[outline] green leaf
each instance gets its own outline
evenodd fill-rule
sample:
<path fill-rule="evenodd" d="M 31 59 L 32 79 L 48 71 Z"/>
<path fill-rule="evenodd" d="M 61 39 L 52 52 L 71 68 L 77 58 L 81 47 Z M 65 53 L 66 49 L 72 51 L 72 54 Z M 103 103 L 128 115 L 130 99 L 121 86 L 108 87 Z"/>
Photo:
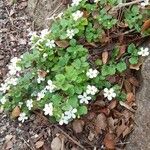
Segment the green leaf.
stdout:
<path fill-rule="evenodd" d="M 68 104 L 70 104 L 73 108 L 77 108 L 79 104 L 78 101 L 77 97 L 73 96 L 69 98 L 68 99 Z"/>
<path fill-rule="evenodd" d="M 134 56 L 130 58 L 129 61 L 131 64 L 137 64 L 138 62 L 138 57 Z"/>
<path fill-rule="evenodd" d="M 126 70 L 127 68 L 127 66 L 125 62 L 123 61 L 121 62 L 119 62 L 116 67 L 119 72 L 122 72 Z"/>
<path fill-rule="evenodd" d="M 132 54 L 136 48 L 134 44 L 132 42 L 128 47 L 128 53 L 131 53 Z"/>
<path fill-rule="evenodd" d="M 59 74 L 55 76 L 57 82 L 60 82 L 62 85 L 65 81 L 65 76 L 63 74 Z"/>
<path fill-rule="evenodd" d="M 80 106 L 78 109 L 78 114 L 79 116 L 87 114 L 88 111 L 86 106 Z"/>
<path fill-rule="evenodd" d="M 53 95 L 51 99 L 52 101 L 54 106 L 59 106 L 61 102 L 61 100 L 64 98 L 62 97 L 58 94 L 54 95 Z"/>

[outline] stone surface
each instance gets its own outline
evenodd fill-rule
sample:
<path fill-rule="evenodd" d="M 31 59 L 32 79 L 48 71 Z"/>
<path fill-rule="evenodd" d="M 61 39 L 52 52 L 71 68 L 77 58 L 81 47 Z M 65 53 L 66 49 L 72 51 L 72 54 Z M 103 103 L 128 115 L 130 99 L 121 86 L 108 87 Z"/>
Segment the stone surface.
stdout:
<path fill-rule="evenodd" d="M 56 16 L 65 9 L 65 5 L 64 5 L 62 0 L 41 0 L 43 1 L 39 0 L 29 0 L 28 2 L 27 13 L 29 13 L 29 15 L 33 17 L 34 23 L 36 27 L 41 28 L 48 28 L 50 25 L 52 21 L 52 19 L 55 15 Z"/>
<path fill-rule="evenodd" d="M 136 102 L 137 100 L 138 109 L 135 116 L 135 123 L 137 124 L 135 127 L 135 129 L 131 135 L 129 141 L 130 143 L 126 145 L 126 150 L 150 150 L 150 55 L 145 61 L 142 67 L 141 74 L 142 84 L 138 92 L 137 93 L 136 98 L 137 96 Z M 150 47 L 150 40 L 144 45 L 148 45 L 149 49 Z"/>

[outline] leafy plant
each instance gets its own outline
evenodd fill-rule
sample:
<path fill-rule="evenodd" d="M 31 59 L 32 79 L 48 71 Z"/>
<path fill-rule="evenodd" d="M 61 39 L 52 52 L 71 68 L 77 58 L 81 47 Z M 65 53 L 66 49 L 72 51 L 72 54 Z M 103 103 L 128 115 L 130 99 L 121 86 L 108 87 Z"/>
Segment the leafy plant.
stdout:
<path fill-rule="evenodd" d="M 56 121 L 61 124 L 66 124 L 73 119 L 87 113 L 87 104 L 94 100 L 99 92 L 99 91 L 103 91 L 104 97 L 111 101 L 114 97 L 119 100 L 126 100 L 126 95 L 122 90 L 120 86 L 109 82 L 108 77 L 122 73 L 128 69 L 128 62 L 131 64 L 138 64 L 139 55 L 145 56 L 149 53 L 143 50 L 139 51 L 134 44 L 130 44 L 124 54 L 117 58 L 120 52 L 118 48 L 113 48 L 110 59 L 109 57 L 105 63 L 100 58 L 93 62 L 89 61 L 90 52 L 89 49 L 89 44 L 93 49 L 99 47 L 99 44 L 103 38 L 103 34 L 108 35 L 117 24 L 119 22 L 115 16 L 109 14 L 109 10 L 107 10 L 105 6 L 109 4 L 110 9 L 118 3 L 116 0 L 100 1 L 93 3 L 89 3 L 85 0 L 79 2 L 75 1 L 61 16 L 57 17 L 51 27 L 51 30 L 44 29 L 39 36 L 38 34 L 32 33 L 31 42 L 31 47 L 32 51 L 24 54 L 19 58 L 13 58 L 9 66 L 8 65 L 9 72 L 5 81 L 1 85 L 0 92 L 1 99 L 0 101 L 3 108 L 8 111 L 12 111 L 16 108 L 19 108 L 21 112 L 16 116 L 23 123 L 32 110 L 43 110 L 45 115 L 49 115 L 51 119 Z M 140 9 L 136 4 L 124 11 L 125 16 L 125 20 L 130 28 L 135 28 L 139 32 L 141 28 L 141 22 L 144 17 L 139 13 Z M 127 57 L 128 61 L 125 61 Z"/>

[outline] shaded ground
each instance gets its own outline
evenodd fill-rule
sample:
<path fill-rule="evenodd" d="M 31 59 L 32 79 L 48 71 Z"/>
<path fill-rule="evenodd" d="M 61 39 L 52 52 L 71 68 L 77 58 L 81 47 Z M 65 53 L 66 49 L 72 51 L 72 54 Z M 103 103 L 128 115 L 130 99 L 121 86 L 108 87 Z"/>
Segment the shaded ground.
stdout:
<path fill-rule="evenodd" d="M 126 109 L 118 108 L 114 111 L 110 110 L 117 106 L 116 101 L 113 101 L 111 105 L 107 104 L 103 101 L 99 101 L 102 97 L 98 97 L 97 101 L 94 103 L 93 107 L 89 105 L 90 112 L 88 115 L 71 123 L 67 126 L 61 127 L 57 125 L 49 123 L 48 121 L 41 113 L 37 112 L 31 116 L 30 120 L 26 121 L 23 125 L 19 123 L 8 118 L 4 113 L 0 113 L 0 148 L 3 150 L 11 149 L 14 150 L 34 150 L 39 149 L 46 150 L 50 150 L 52 145 L 53 150 L 65 149 L 63 147 L 67 150 L 74 150 L 87 149 L 91 150 L 96 149 L 98 150 L 103 149 L 103 143 L 105 132 L 106 126 L 111 129 L 113 128 L 118 131 L 118 137 L 123 136 L 126 138 L 121 138 L 117 140 L 116 145 L 121 148 L 128 142 L 126 136 L 132 131 L 133 127 L 133 122 L 128 120 L 132 120 L 133 113 Z M 10 1 L 2 0 L 4 1 L 0 1 L 0 17 L 0 26 L 2 30 L 0 32 L 1 36 L 0 53 L 0 77 L 2 81 L 7 71 L 6 65 L 7 65 L 11 57 L 17 56 L 21 54 L 25 51 L 29 50 L 28 43 L 28 38 L 27 34 L 29 30 L 33 29 L 39 25 L 39 29 L 44 24 L 39 24 L 41 22 L 34 15 L 38 16 L 39 14 L 36 9 L 31 9 L 32 7 L 28 7 L 27 11 L 36 11 L 34 12 L 30 12 L 32 17 L 34 17 L 33 21 L 25 12 L 25 10 L 28 4 L 25 0 L 18 1 L 16 4 L 12 5 Z M 135 122 L 138 124 L 138 128 L 136 128 L 131 137 L 131 141 L 129 145 L 126 149 L 128 150 L 133 149 L 134 146 L 136 150 L 145 150 L 149 149 L 147 142 L 150 143 L 148 136 L 149 134 L 149 127 L 150 127 L 148 116 L 146 116 L 150 106 L 148 102 L 149 97 L 145 97 L 150 91 L 146 90 L 146 88 L 143 92 L 143 87 L 147 87 L 148 87 L 149 83 L 149 72 L 145 77 L 145 73 L 142 74 L 144 79 L 142 90 L 138 93 L 138 103 L 139 107 L 136 118 L 137 118 Z M 33 2 L 37 5 L 32 6 L 35 7 L 39 7 L 39 9 L 42 9 L 42 5 L 36 1 Z M 142 71 L 144 72 L 150 68 L 147 64 Z M 59 9 L 54 13 L 49 13 L 49 6 L 47 6 L 48 11 L 51 18 L 51 14 L 55 14 Z M 48 14 L 42 13 L 40 12 L 42 18 Z M 141 143 L 141 134 L 144 140 Z M 149 58 L 145 64 L 149 63 L 150 65 Z M 53 7 L 57 4 L 52 3 L 54 4 L 50 7 Z M 105 116 L 111 116 L 107 118 L 107 122 Z M 45 17 L 43 20 L 47 20 Z M 105 109 L 109 106 L 109 109 Z M 122 114 L 119 114 L 121 110 Z M 112 116 L 116 116 L 113 119 Z M 124 125 L 128 123 L 128 126 Z M 132 86 L 129 82 L 128 84 Z M 145 113 L 143 110 L 144 107 Z M 148 120 L 145 120 L 146 117 Z M 131 76 L 127 77 L 130 78 Z"/>

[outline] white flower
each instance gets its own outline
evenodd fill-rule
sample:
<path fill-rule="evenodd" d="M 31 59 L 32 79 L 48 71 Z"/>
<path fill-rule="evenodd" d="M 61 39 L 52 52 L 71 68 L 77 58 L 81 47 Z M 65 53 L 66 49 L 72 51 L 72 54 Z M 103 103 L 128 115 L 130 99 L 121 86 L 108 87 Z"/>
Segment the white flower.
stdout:
<path fill-rule="evenodd" d="M 150 0 L 144 0 L 144 2 L 141 2 L 141 6 L 144 7 L 150 4 L 149 1 Z"/>
<path fill-rule="evenodd" d="M 21 62 L 21 59 L 16 57 L 12 58 L 10 61 L 13 65 L 17 66 L 16 65 L 20 60 Z"/>
<path fill-rule="evenodd" d="M 49 55 L 46 53 L 45 53 L 43 54 L 43 58 L 45 58 Z"/>
<path fill-rule="evenodd" d="M 68 124 L 69 120 L 68 121 L 68 117 L 63 114 L 62 115 L 62 116 L 59 122 L 60 125 L 67 124 Z"/>
<path fill-rule="evenodd" d="M 28 118 L 24 112 L 23 113 L 19 113 L 21 114 L 19 115 L 18 120 L 22 122 L 22 124 L 25 120 L 29 119 Z"/>
<path fill-rule="evenodd" d="M 41 91 L 42 92 L 37 93 L 37 101 L 42 100 L 40 99 L 44 98 L 46 91 L 45 89 Z"/>
<path fill-rule="evenodd" d="M 48 30 L 49 29 L 45 29 L 41 31 L 40 37 L 43 38 L 49 33 Z"/>
<path fill-rule="evenodd" d="M 6 102 L 7 100 L 4 95 L 0 100 L 1 104 L 3 104 L 3 106 Z"/>
<path fill-rule="evenodd" d="M 68 28 L 67 33 L 67 37 L 70 39 L 72 39 L 75 34 L 75 31 L 73 29 L 69 30 Z"/>
<path fill-rule="evenodd" d="M 31 99 L 29 100 L 27 100 L 26 105 L 27 106 L 30 111 L 33 106 L 33 100 Z"/>
<path fill-rule="evenodd" d="M 64 113 L 66 116 L 67 117 L 69 118 L 67 119 L 71 119 L 71 118 L 75 119 L 76 117 L 75 112 L 76 114 L 77 110 L 76 108 L 72 108 L 72 106 L 69 110 Z"/>
<path fill-rule="evenodd" d="M 72 15 L 74 20 L 76 21 L 83 16 L 83 12 L 82 12 L 78 10 L 79 11 L 74 12 Z"/>
<path fill-rule="evenodd" d="M 113 88 L 107 89 L 109 88 L 105 88 L 104 91 L 104 97 L 108 97 L 106 98 L 110 101 L 114 98 L 116 97 L 116 93 L 115 93 Z"/>
<path fill-rule="evenodd" d="M 98 89 L 94 86 L 88 85 L 87 88 L 86 93 L 88 94 L 95 95 L 98 91 Z"/>
<path fill-rule="evenodd" d="M 14 75 L 18 72 L 21 71 L 21 67 L 17 66 L 17 63 L 22 60 L 16 57 L 15 57 L 13 58 L 12 58 L 10 62 L 12 62 L 8 65 L 9 73 L 10 75 Z"/>
<path fill-rule="evenodd" d="M 78 97 L 80 100 L 81 105 L 83 103 L 88 104 L 91 99 L 91 97 L 86 94 L 88 93 L 83 93 L 83 95 L 79 95 Z"/>
<path fill-rule="evenodd" d="M 2 83 L 0 89 L 1 92 L 6 93 L 7 89 L 8 91 L 10 87 L 7 83 Z"/>
<path fill-rule="evenodd" d="M 94 0 L 95 3 L 98 3 L 100 1 L 98 0 Z"/>
<path fill-rule="evenodd" d="M 15 85 L 13 86 L 17 85 L 18 78 L 7 78 L 5 81 L 6 83 L 10 85 Z"/>
<path fill-rule="evenodd" d="M 86 72 L 87 77 L 92 78 L 98 77 L 97 76 L 99 72 L 95 69 L 91 69 L 93 68 L 89 69 L 87 73 Z"/>
<path fill-rule="evenodd" d="M 43 110 L 45 115 L 48 115 L 52 116 L 53 114 L 53 104 L 51 103 L 47 104 L 45 104 L 45 108 Z"/>
<path fill-rule="evenodd" d="M 141 47 L 140 52 L 139 50 L 138 55 L 140 55 L 144 57 L 144 56 L 148 56 L 149 54 L 149 48 L 145 48 Z"/>
<path fill-rule="evenodd" d="M 46 46 L 52 48 L 53 48 L 57 45 L 55 45 L 55 41 L 53 40 L 47 40 Z"/>
<path fill-rule="evenodd" d="M 45 78 L 38 76 L 37 80 L 37 84 L 38 82 L 40 85 L 41 81 L 45 81 Z"/>
<path fill-rule="evenodd" d="M 46 87 L 46 88 L 50 93 L 55 92 L 53 91 L 57 88 L 56 87 L 51 80 L 48 80 L 48 83 L 47 81 L 48 85 Z"/>
<path fill-rule="evenodd" d="M 72 2 L 71 6 L 78 6 L 79 4 L 82 0 L 72 0 Z"/>

